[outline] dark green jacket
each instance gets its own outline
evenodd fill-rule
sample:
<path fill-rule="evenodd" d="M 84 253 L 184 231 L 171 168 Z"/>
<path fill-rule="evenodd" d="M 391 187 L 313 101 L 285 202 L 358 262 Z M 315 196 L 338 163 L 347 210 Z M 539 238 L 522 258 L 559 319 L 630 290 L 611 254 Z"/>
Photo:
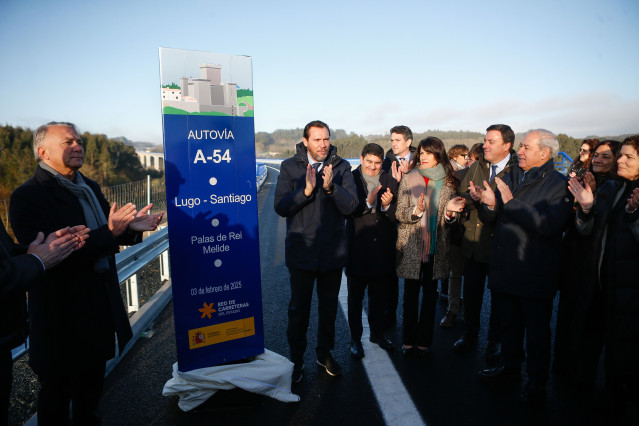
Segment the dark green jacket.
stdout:
<path fill-rule="evenodd" d="M 468 209 L 468 218 L 464 223 L 465 230 L 461 248 L 464 257 L 478 262 L 489 263 L 495 224 L 483 224 L 478 216 L 478 210 L 479 202 L 474 202 L 470 197 L 469 185 L 471 181 L 477 186 L 483 187 L 483 180 L 488 181 L 490 177 L 490 163 L 484 160 L 483 155 L 481 155 L 478 160 L 469 167 L 468 171 L 458 187 L 458 193 L 466 199 L 466 209 Z M 510 171 L 512 167 L 517 161 L 515 150 L 510 150 L 511 157 L 507 166 L 496 176 L 501 178 Z M 494 180 L 489 186 L 495 191 L 496 186 Z"/>

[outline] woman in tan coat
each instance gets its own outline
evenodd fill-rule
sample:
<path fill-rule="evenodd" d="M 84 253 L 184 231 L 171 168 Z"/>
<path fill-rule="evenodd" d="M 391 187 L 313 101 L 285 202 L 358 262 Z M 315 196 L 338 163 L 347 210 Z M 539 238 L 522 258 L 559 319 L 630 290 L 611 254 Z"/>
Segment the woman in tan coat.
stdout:
<path fill-rule="evenodd" d="M 437 294 L 436 289 L 437 279 L 445 277 L 449 270 L 449 244 L 446 223 L 456 220 L 457 212 L 463 211 L 464 201 L 461 197 L 455 197 L 455 192 L 458 182 L 448 158 L 442 141 L 435 137 L 428 137 L 420 142 L 411 165 L 411 171 L 404 176 L 399 186 L 396 216 L 399 222 L 397 245 L 397 273 L 400 278 L 404 278 L 403 321 L 403 344 L 402 353 L 406 356 L 413 352 L 417 345 L 417 355 L 422 357 L 427 355 L 432 342 L 434 317 Z M 418 316 L 419 297 L 420 289 L 423 289 L 421 309 Z"/>

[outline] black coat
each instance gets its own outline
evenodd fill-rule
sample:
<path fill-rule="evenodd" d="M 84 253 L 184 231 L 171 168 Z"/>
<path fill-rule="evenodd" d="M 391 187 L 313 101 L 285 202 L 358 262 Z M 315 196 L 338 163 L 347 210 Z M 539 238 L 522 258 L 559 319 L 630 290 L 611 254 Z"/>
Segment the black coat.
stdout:
<path fill-rule="evenodd" d="M 337 155 L 337 149 L 331 145 L 323 166 L 332 165 L 333 175 L 333 191 L 329 195 L 323 188 L 322 169 L 317 175 L 316 185 L 310 197 L 306 197 L 304 193 L 308 160 L 306 146 L 301 142 L 296 147 L 297 151 L 296 155 L 282 162 L 274 196 L 274 208 L 278 215 L 286 218 L 287 228 L 285 247 L 285 257 L 287 267 L 301 270 L 325 272 L 343 268 L 347 262 L 347 244 L 345 230 L 345 217 L 353 212 L 357 205 L 357 197 L 350 164 Z"/>
<path fill-rule="evenodd" d="M 555 170 L 552 158 L 542 166 L 529 170 L 524 181 L 519 185 L 519 177 L 525 172 L 516 165 L 503 179 L 512 191 L 514 198 L 504 205 L 498 190 L 495 211 L 490 211 L 484 204 L 480 212 L 480 220 L 487 222 L 496 220 L 493 247 L 489 269 L 489 289 L 513 295 L 532 298 L 553 298 L 556 292 L 560 262 L 560 250 L 562 234 L 571 215 L 573 198 L 567 189 L 567 178 Z"/>
<path fill-rule="evenodd" d="M 119 346 L 121 351 L 132 336 L 127 315 L 122 302 L 114 255 L 119 251 L 119 245 L 139 243 L 141 234 L 125 234 L 116 240 L 106 224 L 98 229 L 92 229 L 84 247 L 53 268 L 47 271 L 42 283 L 29 291 L 29 311 L 31 323 L 30 340 L 30 365 L 37 374 L 50 372 L 79 371 L 105 361 L 115 355 L 114 332 L 117 333 Z M 10 217 L 12 227 L 19 241 L 26 244 L 35 239 L 38 231 L 42 231 L 46 235 L 65 226 L 86 225 L 83 209 L 75 196 L 61 186 L 49 172 L 37 167 L 34 176 L 14 191 L 11 198 Z M 97 183 L 83 176 L 85 181 L 95 194 L 107 218 L 109 214 L 109 206 Z M 108 257 L 109 269 L 105 272 L 95 272 L 93 263 L 104 255 Z"/>
<path fill-rule="evenodd" d="M 44 268 L 42 264 L 36 257 L 26 254 L 27 247 L 15 244 L 8 235 L 2 222 L 0 219 L 0 349 L 11 349 L 25 342 L 28 332 L 26 297 L 26 291 L 34 284 L 44 278 Z"/>
<path fill-rule="evenodd" d="M 392 149 L 389 149 L 386 154 L 386 156 L 382 164 L 382 170 L 390 174 L 391 172 L 392 163 L 395 162 L 399 167 L 399 161 L 398 161 L 396 156 L 393 152 Z M 417 148 L 411 145 L 409 149 L 412 154 L 414 154 Z"/>
<path fill-rule="evenodd" d="M 395 247 L 397 236 L 397 225 L 395 217 L 398 183 L 391 175 L 380 169 L 379 181 L 382 186 L 378 193 L 377 200 L 377 207 L 374 213 L 367 205 L 368 190 L 360 167 L 353 171 L 353 176 L 357 190 L 358 205 L 354 212 L 348 217 L 347 224 L 348 247 L 349 261 L 347 267 L 347 274 L 363 277 L 379 277 L 386 276 L 391 277 L 395 275 L 395 263 L 396 251 Z M 381 195 L 386 192 L 387 188 L 393 193 L 393 199 L 387 211 L 381 211 Z"/>
<path fill-rule="evenodd" d="M 590 265 L 591 273 L 584 276 L 584 288 L 591 290 L 602 287 L 607 293 L 607 313 L 605 338 L 606 350 L 609 361 L 607 365 L 620 374 L 639 377 L 639 311 L 639 275 L 637 271 L 639 264 L 639 210 L 632 213 L 625 212 L 625 205 L 632 188 L 638 186 L 638 181 L 633 182 L 610 180 L 597 190 L 594 205 L 589 214 L 584 214 L 580 208 L 577 213 L 577 229 L 584 235 L 588 237 L 587 254 L 583 260 L 585 265 Z M 606 244 L 602 243 L 606 234 Z M 615 204 L 615 199 L 620 200 Z"/>

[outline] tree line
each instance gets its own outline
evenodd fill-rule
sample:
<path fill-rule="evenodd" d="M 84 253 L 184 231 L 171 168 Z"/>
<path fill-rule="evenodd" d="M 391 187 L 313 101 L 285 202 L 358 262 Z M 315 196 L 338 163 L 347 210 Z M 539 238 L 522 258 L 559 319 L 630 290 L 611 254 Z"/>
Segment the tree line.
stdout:
<path fill-rule="evenodd" d="M 84 142 L 85 156 L 85 162 L 81 170 L 83 174 L 96 181 L 102 186 L 111 186 L 143 179 L 147 174 L 154 178 L 162 177 L 163 173 L 158 171 L 143 169 L 134 147 L 126 145 L 120 141 L 107 138 L 106 135 L 85 132 L 81 136 Z M 37 163 L 33 151 L 33 134 L 31 129 L 6 125 L 0 127 L 0 199 L 8 199 L 15 188 L 30 178 L 33 174 Z"/>
<path fill-rule="evenodd" d="M 255 139 L 257 157 L 263 157 L 288 158 L 295 154 L 295 145 L 303 139 L 303 128 L 294 129 L 278 129 L 271 133 L 265 132 L 256 132 Z M 358 158 L 364 145 L 371 142 L 379 144 L 386 150 L 390 149 L 390 134 L 382 135 L 360 135 L 353 132 L 348 133 L 342 129 L 331 129 L 331 144 L 337 147 L 339 155 L 344 158 Z M 413 146 L 421 140 L 429 136 L 434 136 L 441 139 L 447 149 L 457 144 L 463 144 L 470 148 L 474 143 L 483 143 L 484 133 L 469 131 L 446 131 L 437 129 L 414 133 Z M 579 153 L 583 138 L 575 138 L 561 132 L 557 137 L 560 145 L 560 149 L 574 159 Z M 620 135 L 616 136 L 589 136 L 586 138 L 610 139 L 622 141 L 627 135 Z M 524 133 L 516 134 L 516 139 L 514 148 L 517 149 Z"/>

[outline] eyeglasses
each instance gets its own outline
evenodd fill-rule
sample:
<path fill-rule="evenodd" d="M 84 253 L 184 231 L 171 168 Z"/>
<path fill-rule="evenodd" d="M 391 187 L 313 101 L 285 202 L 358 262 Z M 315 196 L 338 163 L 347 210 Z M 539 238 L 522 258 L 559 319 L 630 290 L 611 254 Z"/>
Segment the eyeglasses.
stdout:
<path fill-rule="evenodd" d="M 469 156 L 469 154 L 462 154 L 460 155 L 464 158 L 468 158 Z"/>

